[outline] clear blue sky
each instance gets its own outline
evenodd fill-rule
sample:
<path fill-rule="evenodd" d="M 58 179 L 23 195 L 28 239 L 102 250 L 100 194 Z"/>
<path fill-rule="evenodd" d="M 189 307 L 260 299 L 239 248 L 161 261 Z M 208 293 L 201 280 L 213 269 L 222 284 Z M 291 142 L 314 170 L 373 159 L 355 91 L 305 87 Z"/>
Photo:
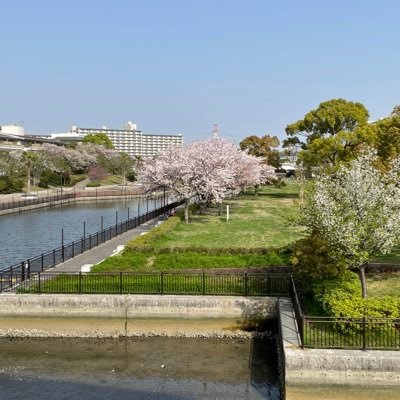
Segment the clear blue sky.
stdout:
<path fill-rule="evenodd" d="M 238 141 L 250 134 L 262 135 L 268 133 L 283 138 L 285 125 L 300 118 L 322 101 L 338 97 L 361 102 L 369 109 L 372 119 L 389 114 L 395 105 L 400 103 L 400 2 L 396 0 L 299 1 L 295 0 L 72 0 L 65 1 L 43 0 L 3 0 L 0 6 L 0 89 L 0 125 L 23 121 L 28 133 L 41 134 L 66 131 L 70 126 L 120 128 L 125 121 L 132 120 L 146 133 L 183 133 L 186 141 L 205 138 L 210 134 L 213 123 L 219 123 L 222 135 L 229 136 Z"/>

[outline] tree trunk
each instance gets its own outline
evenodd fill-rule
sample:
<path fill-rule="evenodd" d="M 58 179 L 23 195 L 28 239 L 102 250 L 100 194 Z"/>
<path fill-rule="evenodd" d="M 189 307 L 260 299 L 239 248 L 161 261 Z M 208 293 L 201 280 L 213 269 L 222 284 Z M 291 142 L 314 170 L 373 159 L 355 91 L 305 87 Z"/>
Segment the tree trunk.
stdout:
<path fill-rule="evenodd" d="M 185 223 L 188 224 L 189 224 L 189 203 L 187 200 L 185 203 L 184 213 Z"/>
<path fill-rule="evenodd" d="M 361 284 L 362 294 L 362 298 L 367 298 L 367 291 L 365 275 L 365 266 L 366 266 L 365 264 L 360 267 L 359 274 Z"/>
<path fill-rule="evenodd" d="M 29 194 L 31 190 L 31 170 L 29 167 L 27 170 L 27 193 Z"/>
<path fill-rule="evenodd" d="M 218 215 L 221 216 L 222 214 L 222 203 L 218 203 Z"/>

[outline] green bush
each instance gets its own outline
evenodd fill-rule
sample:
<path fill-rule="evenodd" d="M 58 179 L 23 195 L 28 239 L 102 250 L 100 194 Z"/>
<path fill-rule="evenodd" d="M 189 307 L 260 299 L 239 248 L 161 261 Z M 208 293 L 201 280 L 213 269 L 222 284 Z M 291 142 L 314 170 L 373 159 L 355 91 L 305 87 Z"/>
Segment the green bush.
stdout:
<path fill-rule="evenodd" d="M 359 279 L 356 273 L 347 271 L 341 277 L 337 278 L 326 279 L 313 284 L 314 299 L 320 304 L 325 314 L 334 317 L 345 317 L 360 318 L 364 316 L 382 318 L 400 318 L 400 298 L 392 296 L 387 296 L 376 298 L 367 298 L 363 299 L 361 296 L 361 287 Z"/>
<path fill-rule="evenodd" d="M 48 170 L 43 173 L 38 184 L 38 186 L 43 188 L 47 188 L 50 186 L 60 186 L 61 184 L 61 180 L 62 178 L 62 184 L 65 186 L 69 186 L 71 182 L 71 180 L 69 176 L 64 176 L 61 178 L 61 174 L 57 172 Z"/>
<path fill-rule="evenodd" d="M 13 179 L 6 175 L 2 175 L 4 176 L 0 176 L 0 193 L 3 194 L 7 194 L 20 192 L 22 191 L 23 183 L 22 181 L 17 179 Z"/>
<path fill-rule="evenodd" d="M 291 260 L 291 262 L 298 271 L 306 274 L 313 278 L 324 277 L 333 277 L 338 276 L 344 272 L 347 268 L 346 260 L 333 259 L 330 257 L 327 245 L 320 235 L 316 231 L 306 238 L 298 241 L 293 245 L 293 254 Z"/>

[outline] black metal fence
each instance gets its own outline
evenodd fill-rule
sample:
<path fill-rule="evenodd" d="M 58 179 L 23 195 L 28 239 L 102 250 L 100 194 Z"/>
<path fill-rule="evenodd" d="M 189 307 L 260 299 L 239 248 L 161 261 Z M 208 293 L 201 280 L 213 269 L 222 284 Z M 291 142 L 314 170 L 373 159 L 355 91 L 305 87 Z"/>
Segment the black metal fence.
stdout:
<path fill-rule="evenodd" d="M 22 199 L 22 200 L 0 203 L 0 211 L 30 206 L 33 205 L 48 203 L 54 203 L 59 201 L 72 199 L 76 197 L 74 193 L 67 193 L 60 195 L 62 194 L 52 196 L 40 197 Z"/>
<path fill-rule="evenodd" d="M 198 272 L 185 273 L 165 272 L 143 273 L 120 272 L 116 273 L 74 273 L 32 272 L 24 274 L 18 274 L 7 272 L 0 273 L 0 291 L 24 293 L 105 294 L 147 294 L 221 295 L 260 296 L 288 296 L 288 286 L 289 278 L 288 274 L 248 273 L 216 273 L 202 271 Z"/>
<path fill-rule="evenodd" d="M 289 287 L 299 334 L 302 343 L 302 347 L 315 348 L 355 349 L 368 350 L 400 350 L 400 319 L 381 318 L 366 316 L 361 318 L 341 317 L 331 317 L 309 316 L 303 314 L 295 284 L 293 277 L 291 277 Z"/>
<path fill-rule="evenodd" d="M 13 277 L 9 282 L 13 282 L 18 275 L 18 281 L 24 281 L 25 277 L 29 276 L 35 272 L 42 272 L 74 257 L 99 245 L 140 225 L 165 213 L 169 210 L 176 207 L 182 203 L 174 202 L 143 214 L 126 220 L 70 243 L 59 247 L 35 257 L 26 260 L 14 265 L 2 269 L 0 273 L 4 274 L 6 273 Z"/>
<path fill-rule="evenodd" d="M 350 348 L 366 350 L 383 349 L 400 350 L 400 319 L 396 319 L 369 317 L 355 318 L 313 317 L 305 316 L 303 320 L 304 339 L 303 344 L 304 347 L 320 348 Z"/>

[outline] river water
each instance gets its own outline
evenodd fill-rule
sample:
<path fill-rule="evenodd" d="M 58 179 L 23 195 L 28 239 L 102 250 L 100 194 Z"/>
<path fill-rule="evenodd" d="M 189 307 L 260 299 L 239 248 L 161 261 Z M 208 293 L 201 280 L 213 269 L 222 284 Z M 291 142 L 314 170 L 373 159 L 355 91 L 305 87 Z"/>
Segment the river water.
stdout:
<path fill-rule="evenodd" d="M 89 400 L 93 399 L 116 400 L 154 400 L 158 399 L 175 400 L 209 399 L 228 400 L 257 400 L 261 399 L 278 400 L 280 395 L 276 365 L 275 344 L 273 338 L 265 339 L 216 339 L 160 338 L 154 337 L 131 339 L 0 339 L 0 398 L 9 400 L 14 399 L 42 400 L 47 399 Z"/>
<path fill-rule="evenodd" d="M 125 221 L 128 217 L 128 208 L 130 218 L 137 216 L 138 212 L 142 214 L 152 210 L 154 206 L 161 207 L 163 202 L 160 198 L 156 203 L 152 199 L 148 202 L 140 200 L 125 200 L 80 203 L 73 205 L 38 209 L 25 212 L 0 216 L 0 269 L 13 265 L 51 250 L 61 245 L 61 232 L 63 228 L 64 244 L 80 239 L 84 232 L 84 222 L 86 236 L 101 230 L 101 218 L 103 215 L 103 228 L 107 228 L 115 223 Z"/>

